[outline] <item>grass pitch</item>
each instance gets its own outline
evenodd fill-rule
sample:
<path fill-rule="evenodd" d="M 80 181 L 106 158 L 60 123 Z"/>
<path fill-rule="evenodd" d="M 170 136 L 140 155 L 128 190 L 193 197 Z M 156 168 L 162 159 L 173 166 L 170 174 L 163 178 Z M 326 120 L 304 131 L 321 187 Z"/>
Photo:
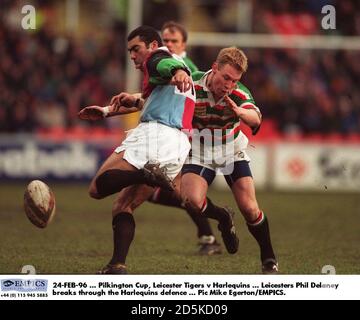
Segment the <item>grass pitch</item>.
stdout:
<path fill-rule="evenodd" d="M 93 274 L 107 263 L 112 254 L 111 208 L 112 198 L 98 201 L 88 198 L 86 185 L 49 184 L 56 195 L 57 211 L 52 223 L 46 229 L 38 229 L 29 222 L 22 208 L 25 183 L 23 184 L 0 185 L 0 274 L 18 274 L 24 265 L 34 265 L 38 274 Z M 258 201 L 269 219 L 273 243 L 279 262 L 281 274 L 320 274 L 323 265 L 333 265 L 336 269 L 337 274 L 360 274 L 360 198 L 358 194 L 336 194 L 325 190 L 321 193 L 300 193 L 258 192 Z M 224 254 L 210 257 L 198 256 L 196 229 L 190 218 L 183 210 L 145 203 L 135 214 L 136 234 L 127 259 L 129 274 L 260 274 L 259 248 L 247 229 L 241 214 L 237 211 L 236 220 L 240 243 L 239 253 L 229 256 L 223 245 Z M 209 196 L 218 204 L 226 204 L 236 208 L 231 192 L 219 192 L 211 191 Z M 211 222 L 217 238 L 222 243 L 216 224 Z"/>

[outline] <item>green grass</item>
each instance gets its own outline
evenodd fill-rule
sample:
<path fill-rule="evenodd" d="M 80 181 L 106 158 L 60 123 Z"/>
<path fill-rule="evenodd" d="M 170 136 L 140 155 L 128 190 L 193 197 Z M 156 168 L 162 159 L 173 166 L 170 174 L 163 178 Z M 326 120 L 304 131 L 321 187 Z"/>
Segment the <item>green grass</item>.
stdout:
<path fill-rule="evenodd" d="M 99 201 L 90 199 L 87 194 L 87 186 L 59 184 L 51 185 L 56 195 L 57 211 L 53 221 L 46 229 L 38 229 L 29 222 L 22 208 L 22 201 L 25 184 L 0 185 L 0 274 L 19 274 L 23 265 L 34 265 L 38 274 L 91 274 L 107 263 L 112 254 L 111 210 L 112 198 Z M 335 266 L 337 274 L 360 274 L 360 198 L 358 194 L 336 194 L 325 191 L 321 193 L 292 193 L 258 192 L 258 200 L 262 208 L 269 218 L 274 248 L 277 254 L 282 274 L 320 274 L 321 267 L 328 264 Z M 225 252 L 220 256 L 204 257 L 197 255 L 197 248 L 196 228 L 184 211 L 146 203 L 139 208 L 135 215 L 136 225 L 136 234 L 127 259 L 130 274 L 260 274 L 259 250 L 255 241 L 248 232 L 241 214 L 237 212 L 236 220 L 238 233 L 240 238 L 240 249 L 236 255 L 230 255 Z M 218 204 L 227 204 L 235 208 L 235 203 L 230 192 L 218 192 L 212 191 L 209 196 Z M 221 238 L 214 223 L 211 224 L 220 242 Z"/>

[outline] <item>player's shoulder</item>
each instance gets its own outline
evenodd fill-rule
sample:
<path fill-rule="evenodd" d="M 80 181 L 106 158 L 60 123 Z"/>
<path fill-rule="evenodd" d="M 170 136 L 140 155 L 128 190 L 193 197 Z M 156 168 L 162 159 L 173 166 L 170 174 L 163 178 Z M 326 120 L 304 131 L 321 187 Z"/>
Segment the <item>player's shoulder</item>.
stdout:
<path fill-rule="evenodd" d="M 239 100 L 239 102 L 245 100 L 253 100 L 253 97 L 249 89 L 242 83 L 241 82 L 237 82 L 237 84 L 235 88 L 230 95 L 230 99 L 231 97 L 234 101 Z"/>
<path fill-rule="evenodd" d="M 167 51 L 162 49 L 158 49 L 154 51 L 153 51 L 148 58 L 148 60 L 160 59 L 165 58 L 170 58 L 173 56 Z"/>
<path fill-rule="evenodd" d="M 235 89 L 237 91 L 247 93 L 249 95 L 251 95 L 251 92 L 250 91 L 242 82 L 238 81 L 236 86 Z"/>
<path fill-rule="evenodd" d="M 162 59 L 167 58 L 172 58 L 172 54 L 168 51 L 161 47 L 151 52 L 149 56 L 147 57 L 146 62 L 147 66 L 159 63 Z"/>

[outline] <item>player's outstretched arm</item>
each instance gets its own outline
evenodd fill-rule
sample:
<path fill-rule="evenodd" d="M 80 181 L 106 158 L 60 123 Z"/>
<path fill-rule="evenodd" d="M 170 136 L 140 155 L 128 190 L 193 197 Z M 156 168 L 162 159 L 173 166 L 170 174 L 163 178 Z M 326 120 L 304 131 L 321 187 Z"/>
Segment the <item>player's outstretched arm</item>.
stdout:
<path fill-rule="evenodd" d="M 137 109 L 141 109 L 139 108 L 142 107 L 141 94 L 142 93 L 136 93 L 132 94 L 125 92 L 121 92 L 120 94 L 113 96 L 111 100 L 110 105 L 114 105 L 115 107 L 119 107 L 124 106 L 122 107 L 128 108 L 137 107 Z M 140 104 L 141 101 L 141 105 Z"/>
<path fill-rule="evenodd" d="M 114 96 L 111 100 L 111 104 L 105 107 L 97 106 L 89 106 L 82 109 L 78 114 L 79 118 L 83 120 L 89 120 L 94 121 L 102 119 L 106 117 L 111 117 L 117 115 L 126 114 L 136 112 L 142 109 L 144 102 L 144 100 L 140 98 L 139 94 L 120 93 L 119 95 Z"/>
<path fill-rule="evenodd" d="M 261 122 L 261 114 L 260 114 L 254 109 L 247 109 L 239 107 L 238 106 L 229 96 L 225 96 L 224 99 L 230 109 L 235 113 L 237 117 L 241 120 L 247 125 L 254 130 L 255 130 L 260 126 Z"/>
<path fill-rule="evenodd" d="M 192 88 L 192 84 L 191 73 L 183 62 L 179 60 L 169 56 L 168 54 L 163 52 L 158 53 L 153 55 L 147 62 L 147 66 L 150 78 L 149 82 L 155 84 L 159 84 L 159 80 L 162 84 L 167 83 L 176 86 L 180 92 L 185 92 Z"/>

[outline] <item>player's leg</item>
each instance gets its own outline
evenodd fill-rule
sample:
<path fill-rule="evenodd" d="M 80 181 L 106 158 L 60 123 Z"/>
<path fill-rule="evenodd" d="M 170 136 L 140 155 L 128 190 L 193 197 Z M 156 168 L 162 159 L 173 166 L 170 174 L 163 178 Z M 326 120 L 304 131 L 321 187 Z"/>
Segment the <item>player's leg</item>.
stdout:
<path fill-rule="evenodd" d="M 202 215 L 197 213 L 192 210 L 186 210 L 183 203 L 179 192 L 173 192 L 159 188 L 156 188 L 153 194 L 150 198 L 149 201 L 155 204 L 159 204 L 167 206 L 174 207 L 185 210 L 195 224 L 197 228 L 197 236 L 199 240 L 200 249 L 199 250 L 199 254 L 204 255 L 212 255 L 221 253 L 221 245 L 217 242 L 209 222 L 207 218 Z M 174 180 L 176 186 L 180 186 L 181 177 L 179 175 L 179 179 Z"/>
<path fill-rule="evenodd" d="M 144 176 L 143 172 L 132 165 L 127 161 L 123 159 L 124 151 L 118 153 L 114 152 L 108 157 L 100 168 L 91 182 L 89 189 L 89 193 L 92 198 L 100 199 L 120 191 L 124 188 L 130 185 L 139 184 L 144 183 Z"/>
<path fill-rule="evenodd" d="M 92 197 L 100 199 L 112 194 L 119 192 L 126 187 L 132 185 L 148 183 L 151 185 L 167 186 L 172 190 L 170 177 L 173 178 L 179 173 L 190 148 L 186 135 L 179 130 L 162 125 L 156 125 L 154 126 L 149 123 L 141 123 L 134 129 L 129 134 L 119 147 L 109 157 L 102 166 L 91 183 L 89 192 Z M 164 171 L 169 166 L 171 169 L 168 177 Z M 159 164 L 163 164 L 163 168 L 158 168 Z M 179 143 L 180 148 L 176 148 Z M 158 163 L 154 166 L 152 163 Z M 151 166 L 148 169 L 147 165 Z"/>
<path fill-rule="evenodd" d="M 157 142 L 158 145 L 162 145 L 162 148 L 159 150 L 158 155 L 159 162 L 164 164 L 167 168 L 167 173 L 170 178 L 175 177 L 179 178 L 179 174 L 188 155 L 190 148 L 190 144 L 187 136 L 183 132 L 166 127 L 162 127 L 160 126 L 158 131 L 162 134 L 158 136 L 159 140 Z M 163 201 L 167 204 L 175 205 L 181 208 L 181 200 L 178 199 L 176 195 L 172 194 Z M 179 183 L 175 181 L 175 189 L 179 187 Z M 195 218 L 195 214 L 197 215 L 195 219 L 197 219 L 198 213 L 193 213 L 191 210 L 191 216 L 192 214 Z M 213 242 L 215 241 L 215 238 L 208 239 Z M 204 198 L 206 194 L 206 189 L 203 197 Z M 170 144 L 169 141 L 173 141 Z M 173 139 L 171 140 L 171 136 Z"/>
<path fill-rule="evenodd" d="M 215 171 L 198 165 L 190 164 L 185 164 L 182 171 L 181 188 L 181 195 L 187 210 L 205 216 L 205 217 L 217 220 L 219 223 L 218 227 L 221 232 L 227 251 L 232 254 L 237 252 L 239 241 L 236 235 L 235 227 L 233 217 L 234 213 L 228 208 L 222 208 L 215 205 L 212 202 L 206 195 L 209 186 L 215 178 Z"/>
<path fill-rule="evenodd" d="M 256 198 L 254 184 L 248 161 L 239 161 L 234 163 L 234 169 L 231 175 L 226 176 L 226 180 L 231 188 L 238 206 L 247 223 L 248 229 L 260 246 L 261 258 L 264 273 L 274 273 L 278 271 L 277 263 L 271 242 L 268 220 L 264 213 L 260 210 Z"/>
<path fill-rule="evenodd" d="M 126 263 L 125 265 L 127 255 L 135 234 L 135 221 L 133 215 L 133 213 L 136 208 L 150 197 L 153 192 L 153 188 L 146 185 L 135 185 L 123 189 L 116 198 L 113 205 L 112 212 L 113 217 L 112 221 L 113 237 L 113 255 L 111 261 L 98 273 L 105 274 L 126 274 Z"/>

